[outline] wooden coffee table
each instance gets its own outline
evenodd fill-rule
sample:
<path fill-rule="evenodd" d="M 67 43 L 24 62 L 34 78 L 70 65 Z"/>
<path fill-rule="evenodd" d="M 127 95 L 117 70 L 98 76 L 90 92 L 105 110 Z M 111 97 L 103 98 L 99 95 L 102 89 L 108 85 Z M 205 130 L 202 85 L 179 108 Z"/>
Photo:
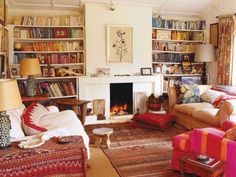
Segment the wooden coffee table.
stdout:
<path fill-rule="evenodd" d="M 93 132 L 95 139 L 95 141 L 94 146 L 97 147 L 100 145 L 103 140 L 104 140 L 108 149 L 110 149 L 110 143 L 111 145 L 110 139 L 111 138 L 109 138 L 112 133 L 113 133 L 113 129 L 111 128 L 95 128 L 94 130 L 93 128 Z"/>
<path fill-rule="evenodd" d="M 206 176 L 207 177 L 219 177 L 217 176 L 223 177 L 224 175 L 224 162 L 221 161 L 216 159 L 210 158 L 209 161 L 205 162 L 205 163 L 196 159 L 196 156 L 199 154 L 188 154 L 179 158 L 181 174 L 182 177 L 186 176 L 184 175 L 185 173 L 186 167 L 193 167 L 192 173 L 198 174 L 197 173 L 197 171 L 203 171 Z"/>

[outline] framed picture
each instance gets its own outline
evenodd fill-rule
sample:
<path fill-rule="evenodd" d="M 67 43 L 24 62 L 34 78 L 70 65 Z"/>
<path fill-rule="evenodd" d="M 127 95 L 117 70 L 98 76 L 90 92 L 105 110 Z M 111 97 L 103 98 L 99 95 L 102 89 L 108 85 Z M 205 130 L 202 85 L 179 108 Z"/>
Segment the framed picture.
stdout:
<path fill-rule="evenodd" d="M 42 70 L 43 76 L 48 77 L 56 76 L 55 75 L 55 69 L 53 68 L 48 69 L 50 68 L 43 68 Z"/>
<path fill-rule="evenodd" d="M 6 1 L 4 0 L 0 0 L 0 24 L 4 26 L 5 25 L 6 11 Z"/>
<path fill-rule="evenodd" d="M 151 69 L 152 68 L 141 68 L 141 75 L 151 75 L 152 74 Z"/>
<path fill-rule="evenodd" d="M 10 67 L 10 72 L 11 78 L 13 78 L 20 77 L 19 72 L 19 67 L 12 67 L 11 69 Z"/>
<path fill-rule="evenodd" d="M 218 28 L 218 23 L 212 23 L 214 24 L 210 24 L 210 43 L 213 44 L 214 47 L 217 48 L 218 48 L 218 33 L 219 35 Z"/>
<path fill-rule="evenodd" d="M 97 76 L 109 76 L 110 74 L 110 68 L 97 68 L 96 71 Z"/>
<path fill-rule="evenodd" d="M 133 27 L 127 26 L 111 25 L 107 25 L 107 61 L 109 64 L 114 63 L 133 63 Z"/>

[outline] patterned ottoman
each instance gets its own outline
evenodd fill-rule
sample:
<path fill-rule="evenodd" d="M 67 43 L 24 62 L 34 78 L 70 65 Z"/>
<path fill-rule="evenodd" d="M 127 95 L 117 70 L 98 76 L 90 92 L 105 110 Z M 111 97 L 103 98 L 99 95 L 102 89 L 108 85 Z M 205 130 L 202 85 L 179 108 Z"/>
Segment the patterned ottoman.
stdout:
<path fill-rule="evenodd" d="M 48 141 L 40 147 L 29 149 L 20 149 L 18 146 L 19 142 L 13 143 L 9 149 L 0 150 L 0 176 L 28 177 L 59 176 L 68 176 L 85 177 L 87 168 L 87 156 L 86 149 L 84 145 L 82 137 L 78 136 L 68 136 L 69 143 L 61 144 L 57 143 L 57 139 L 55 138 Z"/>
<path fill-rule="evenodd" d="M 132 120 L 137 122 L 139 125 L 143 124 L 144 126 L 148 126 L 152 128 L 156 128 L 161 130 L 165 130 L 169 128 L 174 124 L 176 119 L 173 115 L 169 114 L 161 114 L 149 113 L 145 113 L 143 114 L 135 114 Z"/>

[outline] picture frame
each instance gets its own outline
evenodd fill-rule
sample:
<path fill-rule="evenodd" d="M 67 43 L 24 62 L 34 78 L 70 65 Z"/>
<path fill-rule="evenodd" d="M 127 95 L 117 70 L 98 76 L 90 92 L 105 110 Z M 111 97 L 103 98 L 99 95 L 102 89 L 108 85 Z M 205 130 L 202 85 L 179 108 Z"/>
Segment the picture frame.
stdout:
<path fill-rule="evenodd" d="M 212 23 L 214 24 L 210 24 L 210 43 L 213 44 L 214 47 L 217 48 L 218 48 L 218 36 L 219 34 L 218 23 Z"/>
<path fill-rule="evenodd" d="M 0 0 L 0 23 L 2 26 L 6 26 L 5 25 L 6 21 L 5 23 L 6 17 L 6 0 Z"/>
<path fill-rule="evenodd" d="M 42 71 L 42 75 L 45 77 L 54 77 L 55 75 L 55 69 L 53 68 L 48 69 L 50 68 L 43 68 Z M 49 72 L 50 69 L 50 74 Z"/>
<path fill-rule="evenodd" d="M 107 63 L 110 64 L 118 64 L 129 63 L 133 63 L 133 28 L 132 26 L 124 25 L 107 25 Z"/>
<path fill-rule="evenodd" d="M 15 78 L 20 77 L 19 71 L 19 67 L 12 67 L 11 66 L 10 71 L 11 78 Z"/>
<path fill-rule="evenodd" d="M 96 71 L 96 75 L 99 76 L 109 76 L 110 74 L 110 68 L 97 68 Z"/>
<path fill-rule="evenodd" d="M 151 75 L 152 74 L 151 69 L 152 68 L 148 67 L 146 68 L 141 68 L 141 75 Z"/>

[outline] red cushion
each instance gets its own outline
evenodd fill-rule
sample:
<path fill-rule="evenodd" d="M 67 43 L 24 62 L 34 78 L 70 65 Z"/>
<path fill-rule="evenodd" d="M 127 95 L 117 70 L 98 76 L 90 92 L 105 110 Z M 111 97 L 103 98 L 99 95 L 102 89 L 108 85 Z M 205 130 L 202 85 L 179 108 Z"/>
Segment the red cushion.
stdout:
<path fill-rule="evenodd" d="M 37 103 L 32 103 L 31 105 L 27 107 L 27 108 L 22 115 L 22 119 L 23 127 L 25 134 L 28 135 L 38 134 L 38 133 L 47 131 L 47 129 L 41 126 L 40 123 L 42 118 L 46 115 L 50 113 L 49 110 L 42 105 Z"/>
<path fill-rule="evenodd" d="M 145 113 L 143 114 L 138 114 L 134 115 L 133 119 L 131 120 L 141 123 L 143 123 L 162 130 L 165 130 L 171 127 L 171 126 L 175 121 L 175 117 L 173 115 L 169 114 L 161 114 L 149 113 Z"/>
<path fill-rule="evenodd" d="M 217 97 L 215 101 L 214 99 L 213 105 L 215 108 L 219 108 L 222 103 L 227 100 L 236 99 L 236 96 L 226 95 L 221 95 Z"/>

